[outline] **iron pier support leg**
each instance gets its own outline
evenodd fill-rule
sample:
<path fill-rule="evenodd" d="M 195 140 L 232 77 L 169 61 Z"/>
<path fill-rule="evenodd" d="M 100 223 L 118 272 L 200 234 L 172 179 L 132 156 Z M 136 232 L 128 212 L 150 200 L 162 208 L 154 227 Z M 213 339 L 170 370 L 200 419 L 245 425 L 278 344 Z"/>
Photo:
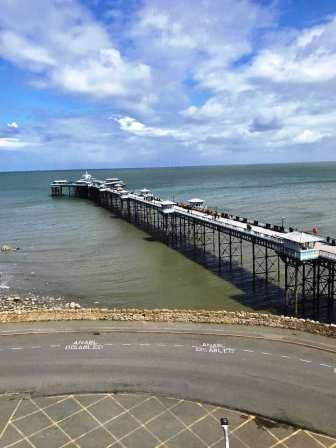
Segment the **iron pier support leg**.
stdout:
<path fill-rule="evenodd" d="M 157 233 L 157 212 L 154 208 L 153 213 L 153 231 L 156 236 Z"/>
<path fill-rule="evenodd" d="M 316 270 L 317 271 L 316 267 L 317 267 L 316 263 L 314 261 L 313 266 L 313 286 L 312 293 L 313 297 L 312 298 L 313 314 L 313 318 L 315 321 L 316 317 L 316 305 L 317 293 L 316 295 L 317 285 L 316 280 L 317 274 Z"/>
<path fill-rule="evenodd" d="M 315 320 L 319 320 L 320 316 L 320 293 L 322 288 L 321 281 L 322 283 L 321 274 L 321 265 L 319 259 L 317 262 L 317 279 L 316 298 L 316 304 L 314 312 L 314 318 Z"/>
<path fill-rule="evenodd" d="M 164 229 L 166 240 L 166 244 L 167 242 L 169 246 L 170 240 L 170 235 L 171 237 L 169 230 L 169 223 L 168 218 L 169 220 L 168 216 L 165 216 L 165 229 Z"/>
<path fill-rule="evenodd" d="M 177 220 L 178 218 L 178 245 L 179 249 L 183 249 L 183 239 L 184 241 L 183 234 L 183 220 L 182 216 L 177 215 L 176 218 Z"/>
<path fill-rule="evenodd" d="M 328 299 L 328 319 L 329 323 L 334 322 L 334 312 L 335 292 L 335 264 L 331 262 L 329 272 L 329 278 Z"/>
<path fill-rule="evenodd" d="M 131 212 L 130 199 L 127 199 L 127 213 L 128 221 L 131 222 Z"/>
<path fill-rule="evenodd" d="M 306 265 L 307 264 L 303 263 L 302 270 L 302 314 L 303 318 L 305 316 L 306 306 L 306 286 L 307 288 L 306 281 L 307 281 L 306 274 Z"/>
<path fill-rule="evenodd" d="M 268 249 L 266 245 L 265 250 L 265 286 L 267 289 L 268 285 L 268 275 L 269 271 L 268 264 Z"/>
<path fill-rule="evenodd" d="M 196 228 L 194 219 L 192 223 L 193 225 L 193 229 L 192 227 L 193 235 L 193 250 L 195 256 L 196 250 Z"/>
<path fill-rule="evenodd" d="M 288 262 L 286 259 L 285 264 L 285 277 L 284 294 L 284 306 L 285 314 L 289 313 L 288 312 L 288 295 L 289 291 L 288 282 Z"/>
<path fill-rule="evenodd" d="M 252 253 L 253 271 L 253 289 L 254 293 L 256 289 L 256 266 L 255 249 L 255 243 L 256 242 L 252 241 Z"/>
<path fill-rule="evenodd" d="M 202 244 L 203 248 L 202 249 L 202 257 L 205 258 L 206 250 L 206 227 L 204 223 L 203 222 L 202 235 Z"/>
<path fill-rule="evenodd" d="M 147 204 L 146 206 L 146 227 L 148 231 L 149 227 L 149 224 L 150 220 L 149 216 L 150 210 L 150 208 Z"/>
<path fill-rule="evenodd" d="M 295 279 L 294 290 L 295 308 L 295 316 L 298 316 L 298 272 L 299 270 L 297 262 L 295 265 Z"/>
<path fill-rule="evenodd" d="M 288 258 L 285 261 L 285 279 L 284 302 L 285 314 L 293 314 L 297 316 L 299 311 L 299 277 L 300 263 L 296 260 L 292 260 Z"/>
<path fill-rule="evenodd" d="M 220 273 L 221 271 L 222 264 L 221 249 L 221 233 L 219 229 L 217 230 L 218 240 L 218 267 Z"/>

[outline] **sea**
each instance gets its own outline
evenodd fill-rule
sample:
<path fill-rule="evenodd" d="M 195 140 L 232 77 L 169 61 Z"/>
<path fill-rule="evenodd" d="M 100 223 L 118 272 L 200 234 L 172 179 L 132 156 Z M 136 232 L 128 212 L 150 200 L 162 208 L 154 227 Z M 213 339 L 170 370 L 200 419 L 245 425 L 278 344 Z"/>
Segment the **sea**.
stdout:
<path fill-rule="evenodd" d="M 243 302 L 246 291 L 238 282 L 220 277 L 162 243 L 149 238 L 147 234 L 102 208 L 84 199 L 59 199 L 50 197 L 50 183 L 55 179 L 76 180 L 83 174 L 82 170 L 63 171 L 0 172 L 0 245 L 12 245 L 21 249 L 14 252 L 0 252 L 0 295 L 29 294 L 58 297 L 75 300 L 84 306 L 168 308 L 251 309 L 251 304 Z M 146 187 L 162 198 L 177 200 L 187 200 L 193 197 L 201 197 L 210 208 L 279 225 L 285 219 L 287 226 L 307 231 L 317 228 L 322 235 L 336 237 L 336 162 L 305 164 L 246 165 L 162 168 L 88 170 L 96 178 L 118 177 L 124 180 L 131 191 Z"/>

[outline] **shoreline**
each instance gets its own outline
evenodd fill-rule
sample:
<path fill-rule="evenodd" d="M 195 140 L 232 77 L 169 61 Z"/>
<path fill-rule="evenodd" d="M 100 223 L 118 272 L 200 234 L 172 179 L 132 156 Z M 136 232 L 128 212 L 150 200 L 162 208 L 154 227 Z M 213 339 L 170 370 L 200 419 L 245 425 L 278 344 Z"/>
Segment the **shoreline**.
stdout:
<path fill-rule="evenodd" d="M 0 323 L 40 322 L 45 321 L 123 321 L 172 322 L 218 324 L 253 326 L 285 329 L 306 332 L 318 335 L 336 338 L 336 324 L 328 324 L 311 320 L 267 313 L 240 311 L 212 310 L 200 309 L 181 309 L 153 308 L 155 309 L 117 307 L 109 308 L 86 308 L 73 301 L 69 302 L 62 298 L 31 296 L 26 297 L 14 296 L 10 297 L 0 296 Z"/>
<path fill-rule="evenodd" d="M 55 310 L 80 309 L 81 305 L 73 300 L 62 297 L 44 296 L 37 295 L 30 293 L 23 296 L 16 294 L 12 295 L 0 294 L 0 313 L 7 312 L 22 312 L 43 311 L 52 309 Z"/>

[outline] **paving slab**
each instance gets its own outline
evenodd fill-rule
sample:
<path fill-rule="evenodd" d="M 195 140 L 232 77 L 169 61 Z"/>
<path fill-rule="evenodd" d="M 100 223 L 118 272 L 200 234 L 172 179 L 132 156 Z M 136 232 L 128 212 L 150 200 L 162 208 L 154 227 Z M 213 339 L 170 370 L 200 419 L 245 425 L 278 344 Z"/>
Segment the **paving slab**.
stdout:
<path fill-rule="evenodd" d="M 14 414 L 21 400 L 21 398 L 17 398 L 14 394 L 14 396 L 8 395 L 2 395 L 4 396 L 0 396 L 0 407 L 1 411 L 0 416 L 0 437 L 2 436 L 1 435 L 5 430 L 9 420 L 11 418 L 12 414 Z"/>
<path fill-rule="evenodd" d="M 46 397 L 36 397 L 25 394 L 21 397 L 5 395 L 0 397 L 0 419 L 4 432 L 0 440 L 0 448 L 62 448 L 108 448 L 148 448 L 152 447 L 169 448 L 202 448 L 206 447 L 219 448 L 224 446 L 223 435 L 219 422 L 220 417 L 228 417 L 230 427 L 230 448 L 270 448 L 274 446 L 281 448 L 336 448 L 336 438 L 281 423 L 243 412 L 205 403 L 152 394 L 129 394 L 107 393 L 105 394 L 86 394 Z"/>

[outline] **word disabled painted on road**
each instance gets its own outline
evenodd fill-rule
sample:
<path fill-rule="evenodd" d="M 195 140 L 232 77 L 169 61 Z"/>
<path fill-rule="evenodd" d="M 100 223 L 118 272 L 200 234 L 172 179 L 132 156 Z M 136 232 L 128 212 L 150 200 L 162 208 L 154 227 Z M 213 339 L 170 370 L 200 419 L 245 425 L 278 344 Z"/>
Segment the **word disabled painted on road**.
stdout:
<path fill-rule="evenodd" d="M 68 345 L 65 346 L 65 350 L 100 350 L 104 349 L 102 344 L 98 344 L 95 340 L 75 340 L 72 344 Z"/>
<path fill-rule="evenodd" d="M 218 343 L 203 343 L 200 345 L 196 346 L 192 346 L 196 352 L 212 353 L 219 354 L 233 354 L 235 353 L 235 349 L 230 347 L 227 347 L 222 344 Z"/>

